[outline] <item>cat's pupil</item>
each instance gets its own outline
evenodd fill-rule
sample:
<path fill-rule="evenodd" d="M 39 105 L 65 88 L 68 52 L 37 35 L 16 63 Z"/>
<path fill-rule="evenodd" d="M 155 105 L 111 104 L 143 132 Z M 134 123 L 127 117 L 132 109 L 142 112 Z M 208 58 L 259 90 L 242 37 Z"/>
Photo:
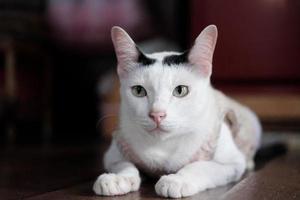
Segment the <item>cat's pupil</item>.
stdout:
<path fill-rule="evenodd" d="M 136 89 L 138 94 L 140 94 L 142 90 L 142 87 L 141 86 L 137 86 L 137 88 Z"/>
<path fill-rule="evenodd" d="M 180 95 L 182 92 L 182 87 L 180 86 L 178 88 L 177 86 L 177 91 Z"/>

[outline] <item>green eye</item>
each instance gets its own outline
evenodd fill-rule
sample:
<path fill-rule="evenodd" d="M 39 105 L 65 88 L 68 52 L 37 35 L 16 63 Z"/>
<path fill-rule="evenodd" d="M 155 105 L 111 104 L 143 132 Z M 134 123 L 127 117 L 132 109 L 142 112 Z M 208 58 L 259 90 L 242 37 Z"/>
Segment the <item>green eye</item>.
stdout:
<path fill-rule="evenodd" d="M 138 85 L 134 86 L 132 86 L 131 89 L 133 95 L 137 97 L 142 97 L 147 96 L 147 92 L 146 91 L 142 86 Z"/>
<path fill-rule="evenodd" d="M 176 87 L 173 92 L 173 96 L 178 97 L 183 97 L 187 95 L 189 93 L 188 86 L 180 85 Z"/>

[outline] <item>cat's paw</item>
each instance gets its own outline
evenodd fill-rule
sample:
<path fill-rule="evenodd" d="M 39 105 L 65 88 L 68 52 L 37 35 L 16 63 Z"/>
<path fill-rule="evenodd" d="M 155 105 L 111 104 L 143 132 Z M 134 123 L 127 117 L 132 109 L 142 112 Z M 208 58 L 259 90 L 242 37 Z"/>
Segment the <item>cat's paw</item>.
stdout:
<path fill-rule="evenodd" d="M 164 197 L 177 198 L 185 197 L 193 195 L 197 193 L 198 191 L 197 187 L 192 182 L 192 181 L 187 180 L 183 177 L 179 175 L 175 174 L 170 174 L 172 175 L 166 175 L 161 177 L 157 183 L 156 182 L 155 189 L 157 194 Z"/>
<path fill-rule="evenodd" d="M 139 189 L 141 180 L 140 177 L 136 176 L 124 176 L 110 173 L 106 173 L 99 176 L 95 182 L 93 188 L 94 192 L 98 195 L 111 196 L 118 195 L 122 195 L 133 191 L 137 191 Z"/>

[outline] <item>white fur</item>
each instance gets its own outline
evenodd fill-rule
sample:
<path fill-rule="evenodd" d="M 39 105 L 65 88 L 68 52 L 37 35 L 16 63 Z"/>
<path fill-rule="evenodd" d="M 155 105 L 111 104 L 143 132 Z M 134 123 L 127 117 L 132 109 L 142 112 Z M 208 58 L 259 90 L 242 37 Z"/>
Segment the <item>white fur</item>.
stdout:
<path fill-rule="evenodd" d="M 155 187 L 156 192 L 160 195 L 166 197 L 178 198 L 183 197 L 190 196 L 198 192 L 221 185 L 227 184 L 229 182 L 235 181 L 239 179 L 245 170 L 245 159 L 241 152 L 237 148 L 233 142 L 229 128 L 224 124 L 223 124 L 214 158 L 210 161 L 200 161 L 192 163 L 187 165 L 181 169 L 175 174 L 166 175 L 161 177 Z"/>
<path fill-rule="evenodd" d="M 212 53 L 217 35 L 212 27 L 198 37 L 195 45 L 201 46 L 200 50 L 205 58 L 205 63 L 210 62 L 203 71 L 198 65 L 163 66 L 162 59 L 167 55 L 174 54 L 174 52 L 147 54 L 148 57 L 157 59 L 155 64 L 147 67 L 132 63 L 127 68 L 122 64 L 118 63 L 118 70 L 121 86 L 121 103 L 119 127 L 109 149 L 106 153 L 104 159 L 105 168 L 109 173 L 100 175 L 96 181 L 93 188 L 96 194 L 112 196 L 125 194 L 139 189 L 141 180 L 138 169 L 133 161 L 127 158 L 117 144 L 117 139 L 121 138 L 126 141 L 130 148 L 146 167 L 148 171 L 161 171 L 168 175 L 162 175 L 154 188 L 159 196 L 175 198 L 189 196 L 198 192 L 234 181 L 238 181 L 246 169 L 246 161 L 252 161 L 253 152 L 249 158 L 237 147 L 229 127 L 223 120 L 223 112 L 228 107 L 239 113 L 237 115 L 242 116 L 255 126 L 259 124 L 256 117 L 248 110 L 224 96 L 212 88 L 210 84 L 210 77 Z M 210 142 L 210 136 L 217 134 L 216 146 L 211 160 L 198 160 L 190 162 L 194 154 L 203 146 Z M 167 115 L 160 125 L 162 131 L 150 132 L 157 124 L 148 116 L 151 110 L 159 111 L 163 110 Z M 114 45 L 117 50 L 118 61 L 122 63 L 122 58 L 126 57 L 126 63 L 135 58 L 134 49 L 127 50 L 131 53 L 126 56 L 126 52 L 115 41 Z M 172 95 L 173 89 L 179 85 L 185 85 L 189 87 L 189 94 L 183 98 L 179 98 Z M 113 28 L 113 37 L 117 35 L 117 39 L 121 41 L 121 46 L 126 46 L 126 40 L 132 45 L 132 40 L 118 28 Z M 135 97 L 130 90 L 133 85 L 142 85 L 147 91 L 147 97 Z M 257 139 L 260 130 L 254 133 L 249 133 L 248 129 L 241 128 L 241 134 L 251 134 Z M 197 41 L 204 41 L 204 44 L 197 44 Z M 194 57 L 197 52 L 193 52 Z"/>

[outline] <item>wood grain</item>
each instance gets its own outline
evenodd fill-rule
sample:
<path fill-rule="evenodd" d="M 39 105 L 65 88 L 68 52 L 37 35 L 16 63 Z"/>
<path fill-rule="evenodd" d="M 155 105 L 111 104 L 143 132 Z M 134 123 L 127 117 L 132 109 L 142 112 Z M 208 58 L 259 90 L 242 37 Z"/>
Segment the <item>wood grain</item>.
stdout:
<path fill-rule="evenodd" d="M 265 199 L 300 199 L 300 163 L 298 159 L 299 154 L 294 154 L 283 156 L 267 164 L 264 168 L 259 171 L 250 173 L 240 182 L 235 184 L 235 183 L 209 190 L 199 193 L 191 197 L 184 198 L 188 200 L 201 199 L 208 200 L 223 199 L 227 200 L 244 199 L 248 200 Z M 90 200 L 100 199 L 111 200 L 138 200 L 143 199 L 152 200 L 161 199 L 155 193 L 154 189 L 155 181 L 153 180 L 149 180 L 143 183 L 140 191 L 117 197 L 96 197 L 91 190 L 93 182 L 88 182 L 64 189 L 51 192 L 36 196 L 28 199 L 33 200 L 64 199 L 65 200 L 83 200 L 81 199 Z"/>
<path fill-rule="evenodd" d="M 0 199 L 5 197 L 5 199 L 19 199 L 55 190 L 62 188 L 94 178 L 102 171 L 101 159 L 104 146 L 89 146 L 85 145 L 72 147 L 68 146 L 34 147 L 14 147 L 1 149 L 0 154 Z"/>
<path fill-rule="evenodd" d="M 119 200 L 127 200 L 148 199 L 146 200 L 161 199 L 155 194 L 154 187 L 157 180 L 144 177 L 140 191 L 117 197 L 100 197 L 95 195 L 92 191 L 92 185 L 95 179 L 99 174 L 104 172 L 101 166 L 103 153 L 108 144 L 104 143 L 97 144 L 95 143 L 90 145 L 86 144 L 50 146 L 41 146 L 1 148 L 0 155 L 0 199 L 8 199 L 13 200 L 18 199 L 41 200 L 55 199 L 72 200 L 92 200 L 96 199 Z M 285 154 L 269 162 L 265 161 L 258 170 L 245 175 L 242 181 L 202 192 L 186 199 L 246 199 L 300 199 L 300 148 L 292 148 L 292 144 L 289 151 Z"/>

